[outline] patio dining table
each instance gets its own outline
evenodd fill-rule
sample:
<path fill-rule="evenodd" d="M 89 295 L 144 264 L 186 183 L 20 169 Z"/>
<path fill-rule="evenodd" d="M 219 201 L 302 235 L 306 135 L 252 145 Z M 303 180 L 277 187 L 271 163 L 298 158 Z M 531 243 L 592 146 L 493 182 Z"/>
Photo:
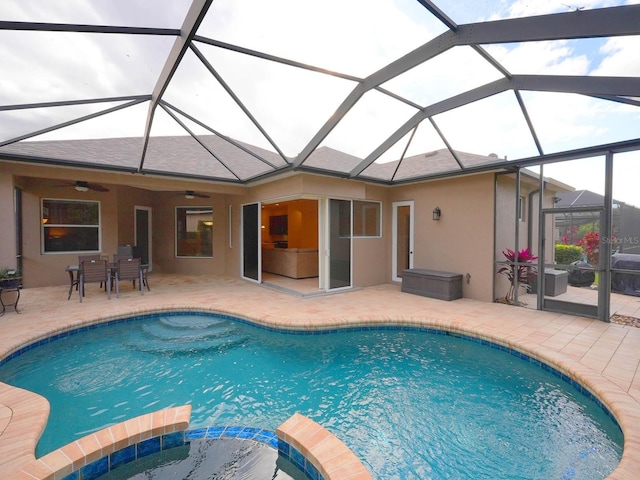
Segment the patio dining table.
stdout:
<path fill-rule="evenodd" d="M 80 264 L 74 264 L 65 266 L 65 270 L 68 274 L 70 283 L 67 300 L 69 300 L 73 291 L 74 286 L 77 290 L 79 282 Z M 141 268 L 143 273 L 143 280 L 146 287 L 150 291 L 147 280 L 147 273 L 149 268 L 149 264 L 141 264 Z M 107 268 L 110 275 L 112 269 L 115 268 L 115 263 L 111 262 L 107 262 Z"/>

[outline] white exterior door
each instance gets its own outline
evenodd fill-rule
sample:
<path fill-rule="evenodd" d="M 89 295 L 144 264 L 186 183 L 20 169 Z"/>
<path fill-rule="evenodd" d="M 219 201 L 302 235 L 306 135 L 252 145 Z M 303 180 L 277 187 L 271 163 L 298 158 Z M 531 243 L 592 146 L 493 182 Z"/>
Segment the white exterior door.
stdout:
<path fill-rule="evenodd" d="M 392 281 L 401 281 L 402 274 L 402 270 L 406 269 L 413 268 L 414 242 L 414 205 L 413 201 L 393 202 L 393 214 L 392 219 L 393 225 L 392 248 Z"/>

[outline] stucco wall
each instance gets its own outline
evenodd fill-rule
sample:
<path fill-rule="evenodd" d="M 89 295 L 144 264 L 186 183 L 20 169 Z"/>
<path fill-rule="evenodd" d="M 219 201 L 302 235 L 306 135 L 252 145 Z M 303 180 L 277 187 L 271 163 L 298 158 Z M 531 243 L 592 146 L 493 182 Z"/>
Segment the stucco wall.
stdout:
<path fill-rule="evenodd" d="M 9 173 L 0 171 L 0 204 L 3 208 L 0 208 L 0 225 L 3 225 L 3 233 L 0 237 L 0 268 L 14 268 L 17 266 L 16 259 L 16 242 L 15 221 L 14 212 L 15 214 L 13 176 Z"/>
<path fill-rule="evenodd" d="M 110 255 L 117 252 L 118 238 L 118 222 L 117 193 L 113 190 L 106 192 L 77 192 L 71 187 L 41 187 L 35 182 L 23 191 L 23 245 L 24 287 L 33 287 L 64 284 L 68 282 L 68 275 L 65 271 L 65 266 L 78 263 L 78 254 L 54 253 L 43 253 L 41 244 L 42 230 L 40 221 L 41 215 L 41 198 L 49 198 L 79 200 L 95 200 L 100 202 L 101 230 L 101 254 Z"/>
<path fill-rule="evenodd" d="M 228 216 L 225 196 L 212 194 L 209 198 L 197 198 L 190 200 L 186 199 L 182 196 L 175 196 L 168 194 L 161 194 L 154 203 L 153 224 L 154 237 L 153 244 L 154 267 L 157 266 L 157 270 L 165 273 L 202 274 L 226 274 L 226 252 L 228 240 Z M 175 230 L 176 214 L 174 209 L 178 206 L 182 207 L 197 206 L 213 207 L 213 258 L 193 257 L 175 257 Z"/>
<path fill-rule="evenodd" d="M 373 237 L 353 238 L 353 279 L 354 285 L 362 287 L 377 285 L 391 282 L 390 268 L 386 268 L 390 265 L 391 243 L 391 237 L 386 228 L 391 222 L 386 205 L 388 201 L 388 190 L 384 187 L 365 185 L 363 200 L 382 201 L 382 237 Z"/>
<path fill-rule="evenodd" d="M 487 301 L 492 301 L 493 227 L 494 202 L 493 197 L 493 173 L 431 182 L 392 188 L 387 207 L 387 218 L 391 219 L 391 202 L 406 201 L 414 201 L 414 268 L 420 268 L 458 273 L 463 275 L 463 297 Z M 432 212 L 435 207 L 439 207 L 441 211 L 441 219 L 437 221 L 432 220 Z M 385 230 L 387 237 L 391 238 L 391 222 L 389 221 Z M 387 265 L 387 271 L 391 272 L 390 260 Z M 467 274 L 471 275 L 467 283 Z"/>

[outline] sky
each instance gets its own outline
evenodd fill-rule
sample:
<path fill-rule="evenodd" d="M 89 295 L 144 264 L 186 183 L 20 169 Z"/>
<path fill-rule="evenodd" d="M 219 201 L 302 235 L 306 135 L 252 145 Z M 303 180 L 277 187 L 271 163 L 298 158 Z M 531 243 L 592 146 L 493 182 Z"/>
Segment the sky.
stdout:
<path fill-rule="evenodd" d="M 215 0 L 198 33 L 206 37 L 363 79 L 447 30 L 415 0 L 327 0 L 319 3 L 306 0 Z M 197 46 L 225 83 L 227 91 L 192 51 L 187 53 L 163 99 L 230 136 L 273 151 L 273 147 L 227 93 L 233 91 L 286 156 L 295 157 L 357 84 L 352 80 L 294 68 L 202 44 Z M 4 68 L 0 81 L 0 106 L 150 93 L 174 40 L 167 37 L 0 31 L 0 61 Z M 523 91 L 521 95 L 545 153 L 637 138 L 640 124 L 640 108 L 577 95 Z M 640 76 L 640 37 L 485 45 L 485 50 L 514 74 Z M 514 93 L 509 91 L 433 117 L 454 150 L 515 159 L 538 154 Z M 53 3 L 40 0 L 1 0 L 0 20 L 122 25 L 179 28 L 190 4 L 185 0 L 67 0 Z M 470 47 L 456 47 L 384 84 L 384 88 L 423 107 L 500 78 L 500 74 Z M 413 108 L 373 90 L 365 95 L 321 144 L 364 158 L 417 111 Z M 457 24 L 563 12 L 580 14 L 580 10 L 636 3 L 640 1 L 583 0 L 578 3 L 547 0 L 437 0 L 438 7 Z M 142 105 L 37 137 L 30 140 L 141 136 L 148 108 Z M 0 111 L 0 142 L 97 110 L 93 105 Z M 602 158 L 545 167 L 545 174 L 577 188 L 604 193 L 604 171 Z M 614 198 L 640 207 L 640 152 L 617 157 L 614 166 Z M 427 120 L 420 124 L 406 154 L 413 155 L 446 147 Z M 154 121 L 153 135 L 186 134 L 167 114 L 159 110 Z M 380 161 L 396 160 L 406 146 L 407 137 L 382 155 Z M 206 131 L 185 119 L 197 134 Z M 116 104 L 99 104 L 102 109 Z"/>

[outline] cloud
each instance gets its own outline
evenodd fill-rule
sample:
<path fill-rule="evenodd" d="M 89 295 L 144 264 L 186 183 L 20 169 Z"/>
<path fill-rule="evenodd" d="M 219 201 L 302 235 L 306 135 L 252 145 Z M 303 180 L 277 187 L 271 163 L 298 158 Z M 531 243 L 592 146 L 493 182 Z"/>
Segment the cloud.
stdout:
<path fill-rule="evenodd" d="M 640 38 L 636 36 L 631 37 L 619 37 L 608 39 L 606 43 L 600 48 L 600 54 L 604 56 L 601 62 L 591 73 L 592 75 L 607 76 L 640 76 L 640 55 L 637 54 L 640 50 Z"/>

